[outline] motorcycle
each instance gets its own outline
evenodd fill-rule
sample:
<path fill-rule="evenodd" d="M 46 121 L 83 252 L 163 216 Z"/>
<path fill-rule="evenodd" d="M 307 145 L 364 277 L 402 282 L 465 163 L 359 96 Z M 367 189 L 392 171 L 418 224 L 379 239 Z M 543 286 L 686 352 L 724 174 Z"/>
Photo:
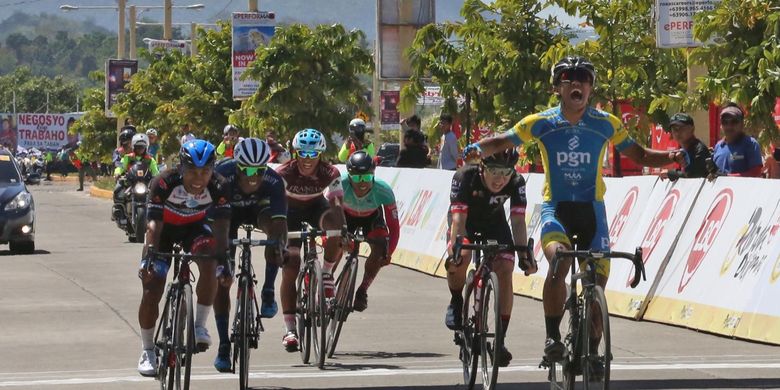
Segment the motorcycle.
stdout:
<path fill-rule="evenodd" d="M 45 169 L 45 165 L 42 159 L 38 158 L 34 158 L 27 167 L 27 171 L 25 179 L 26 183 L 31 185 L 35 184 L 39 184 L 44 174 Z"/>
<path fill-rule="evenodd" d="M 124 228 L 130 242 L 143 242 L 146 231 L 147 220 L 146 219 L 146 205 L 149 186 L 152 176 L 146 164 L 142 162 L 136 162 L 128 170 L 124 177 L 120 179 L 124 188 L 124 209 L 127 219 Z"/>

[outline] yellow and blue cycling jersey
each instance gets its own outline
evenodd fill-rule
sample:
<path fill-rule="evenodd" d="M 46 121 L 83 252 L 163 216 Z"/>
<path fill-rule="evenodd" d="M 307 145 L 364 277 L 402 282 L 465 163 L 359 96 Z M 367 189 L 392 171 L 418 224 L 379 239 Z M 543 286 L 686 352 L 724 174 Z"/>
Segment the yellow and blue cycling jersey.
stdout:
<path fill-rule="evenodd" d="M 516 146 L 535 139 L 540 148 L 546 178 L 543 195 L 545 201 L 579 201 L 583 202 L 602 201 L 605 190 L 605 186 L 602 177 L 602 162 L 609 142 L 613 143 L 620 152 L 635 144 L 618 118 L 606 112 L 593 108 L 589 106 L 578 124 L 571 124 L 563 117 L 560 106 L 540 113 L 527 116 L 515 125 L 508 133 Z"/>
<path fill-rule="evenodd" d="M 559 242 L 571 247 L 575 243 L 579 249 L 609 251 L 609 236 L 603 199 L 606 188 L 602 176 L 602 162 L 610 141 L 621 152 L 636 142 L 628 135 L 619 118 L 589 106 L 578 124 L 572 124 L 563 117 L 560 106 L 545 111 L 525 117 L 507 133 L 516 145 L 535 140 L 539 146 L 546 176 L 543 191 L 541 230 L 542 242 L 545 247 L 553 242 Z M 609 260 L 602 259 L 597 262 L 597 273 L 609 276 Z"/>

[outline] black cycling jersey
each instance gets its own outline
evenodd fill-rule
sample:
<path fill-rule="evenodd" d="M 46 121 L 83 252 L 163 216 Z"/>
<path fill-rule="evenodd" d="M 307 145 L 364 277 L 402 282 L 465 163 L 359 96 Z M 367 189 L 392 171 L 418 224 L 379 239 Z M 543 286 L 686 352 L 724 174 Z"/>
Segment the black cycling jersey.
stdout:
<path fill-rule="evenodd" d="M 230 218 L 230 192 L 222 177 L 215 173 L 208 184 L 207 189 L 200 194 L 190 194 L 185 190 L 181 174 L 175 169 L 170 169 L 161 173 L 152 179 L 150 187 L 150 192 L 147 204 L 147 219 L 155 220 L 174 225 L 186 225 L 200 223 L 206 218 L 207 214 L 214 219 Z"/>
<path fill-rule="evenodd" d="M 480 167 L 476 165 L 468 165 L 458 170 L 454 175 L 452 181 L 450 199 L 450 213 L 454 214 L 461 213 L 467 213 L 467 227 L 482 228 L 486 229 L 500 221 L 506 222 L 506 216 L 504 212 L 504 203 L 509 199 L 510 205 L 510 215 L 524 215 L 527 204 L 525 182 L 522 176 L 514 173 L 506 186 L 497 193 L 493 193 L 488 190 L 482 180 L 480 173 Z"/>
<path fill-rule="evenodd" d="M 255 208 L 259 206 L 264 209 L 267 208 L 269 213 L 272 218 L 286 218 L 287 214 L 287 201 L 284 182 L 279 174 L 272 169 L 268 168 L 262 174 L 262 181 L 257 191 L 250 194 L 246 194 L 242 192 L 238 182 L 238 176 L 236 167 L 237 163 L 232 159 L 218 165 L 216 170 L 225 180 L 230 189 L 231 196 L 230 201 L 231 206 L 234 210 L 233 214 L 234 218 L 241 215 L 241 209 L 248 208 Z"/>

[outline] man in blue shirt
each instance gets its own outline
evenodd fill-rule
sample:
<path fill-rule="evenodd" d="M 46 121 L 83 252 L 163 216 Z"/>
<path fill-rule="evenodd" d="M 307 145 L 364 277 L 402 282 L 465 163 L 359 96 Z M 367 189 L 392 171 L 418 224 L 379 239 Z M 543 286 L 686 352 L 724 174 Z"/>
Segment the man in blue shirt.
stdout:
<path fill-rule="evenodd" d="M 734 103 L 729 103 L 722 110 L 720 115 L 723 137 L 714 147 L 713 160 L 719 171 L 730 176 L 761 177 L 763 165 L 761 147 L 754 138 L 744 133 L 744 113 L 741 108 Z"/>

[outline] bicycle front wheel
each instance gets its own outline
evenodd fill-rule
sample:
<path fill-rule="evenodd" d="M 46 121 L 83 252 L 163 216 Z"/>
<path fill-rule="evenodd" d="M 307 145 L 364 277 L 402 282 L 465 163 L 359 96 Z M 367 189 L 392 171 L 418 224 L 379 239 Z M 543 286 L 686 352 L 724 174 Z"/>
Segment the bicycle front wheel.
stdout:
<path fill-rule="evenodd" d="M 194 311 L 192 285 L 186 284 L 183 287 L 183 303 L 184 307 L 180 309 L 184 319 L 181 342 L 180 357 L 177 361 L 181 363 L 177 365 L 177 371 L 181 371 L 182 375 L 177 375 L 177 389 L 182 390 L 188 390 L 190 383 L 192 357 L 195 346 L 194 327 Z"/>
<path fill-rule="evenodd" d="M 239 281 L 239 286 L 238 291 L 239 297 L 237 318 L 239 318 L 238 331 L 238 336 L 235 347 L 238 351 L 239 375 L 239 386 L 241 390 L 245 390 L 249 388 L 248 382 L 249 378 L 249 367 L 250 351 L 249 344 L 250 334 L 254 320 L 251 307 L 252 303 L 251 295 L 251 286 L 252 280 L 246 276 L 242 276 Z"/>
<path fill-rule="evenodd" d="M 488 277 L 482 279 L 482 289 L 476 293 L 481 293 L 480 302 L 480 322 L 478 327 L 478 331 L 481 348 L 480 348 L 483 385 L 483 389 L 487 390 L 491 390 L 495 389 L 499 368 L 499 360 L 498 355 L 503 347 L 503 332 L 500 313 L 499 291 L 499 287 L 497 275 L 492 271 Z"/>
<path fill-rule="evenodd" d="M 583 381 L 585 390 L 608 390 L 609 386 L 611 359 L 611 346 L 608 308 L 603 288 L 596 285 L 590 292 L 590 298 L 586 302 L 582 336 L 583 340 L 582 363 Z"/>
<path fill-rule="evenodd" d="M 459 357 L 462 363 L 463 371 L 463 379 L 467 390 L 472 390 L 475 384 L 479 358 L 477 342 L 475 338 L 475 327 L 477 322 L 476 315 L 472 309 L 476 303 L 474 293 L 474 285 L 473 281 L 475 272 L 471 269 L 466 279 L 465 290 L 462 311 L 462 326 Z"/>
<path fill-rule="evenodd" d="M 324 284 L 322 278 L 322 270 L 319 264 L 315 262 L 314 265 L 315 283 L 313 284 L 316 294 L 312 294 L 310 312 L 312 319 L 312 342 L 318 368 L 323 368 L 327 351 L 327 333 L 328 315 L 326 311 L 327 301 L 324 292 Z"/>
<path fill-rule="evenodd" d="M 560 362 L 553 362 L 545 361 L 548 366 L 548 378 L 550 382 L 550 390 L 574 390 L 577 372 L 573 360 L 577 354 L 573 349 L 572 338 L 568 336 L 564 343 L 567 351 L 564 360 Z M 567 330 L 569 335 L 575 335 L 579 328 L 579 321 L 576 316 L 572 314 L 577 312 L 577 307 L 571 307 L 567 302 L 561 323 L 567 324 Z"/>
<path fill-rule="evenodd" d="M 167 390 L 170 388 L 168 384 L 170 372 L 169 367 L 175 352 L 172 348 L 172 340 L 174 325 L 172 314 L 173 308 L 175 305 L 175 288 L 169 287 L 166 297 L 163 312 L 159 320 L 155 337 L 155 352 L 158 358 L 157 373 L 157 380 L 159 381 L 161 390 Z"/>
<path fill-rule="evenodd" d="M 335 351 L 343 325 L 352 308 L 358 266 L 357 259 L 350 257 L 344 267 L 336 283 L 336 295 L 330 313 L 330 321 L 328 325 L 328 353 L 327 357 L 331 358 Z"/>
<path fill-rule="evenodd" d="M 312 279 L 310 269 L 308 266 L 298 275 L 296 286 L 297 296 L 296 321 L 299 340 L 299 347 L 303 364 L 308 364 L 310 360 L 311 350 L 311 324 L 312 320 L 310 314 L 312 287 Z"/>

